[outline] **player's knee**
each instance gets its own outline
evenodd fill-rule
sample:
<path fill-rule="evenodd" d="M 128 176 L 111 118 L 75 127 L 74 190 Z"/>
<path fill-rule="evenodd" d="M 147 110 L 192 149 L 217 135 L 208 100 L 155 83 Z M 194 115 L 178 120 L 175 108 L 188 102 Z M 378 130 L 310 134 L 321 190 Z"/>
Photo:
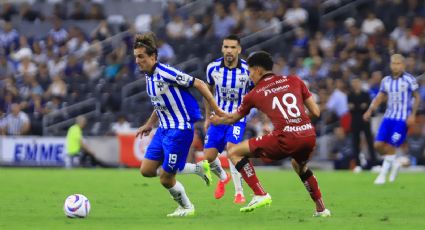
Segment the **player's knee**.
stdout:
<path fill-rule="evenodd" d="M 238 156 L 238 152 L 236 147 L 230 147 L 228 150 L 228 156 L 231 160 L 232 159 Z"/>
<path fill-rule="evenodd" d="M 374 148 L 381 154 L 384 152 L 385 151 L 383 151 L 385 147 L 384 143 L 380 142 L 375 142 L 374 144 Z"/>
<path fill-rule="evenodd" d="M 160 176 L 160 182 L 165 188 L 169 188 L 173 187 L 173 184 L 175 175 L 170 174 L 166 173 L 165 173 L 161 175 Z"/>
<path fill-rule="evenodd" d="M 142 176 L 145 177 L 156 177 L 157 175 L 156 169 L 155 171 L 153 170 L 148 170 L 142 167 L 140 170 Z"/>

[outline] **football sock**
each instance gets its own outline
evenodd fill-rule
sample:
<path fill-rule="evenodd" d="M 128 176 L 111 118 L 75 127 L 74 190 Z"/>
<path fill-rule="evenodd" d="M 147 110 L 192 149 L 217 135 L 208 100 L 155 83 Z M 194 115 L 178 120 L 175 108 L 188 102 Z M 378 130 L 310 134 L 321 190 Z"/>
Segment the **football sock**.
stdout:
<path fill-rule="evenodd" d="M 396 155 L 386 155 L 385 154 L 384 159 L 381 169 L 380 174 L 382 176 L 386 176 L 390 169 L 394 161 L 395 161 Z"/>
<path fill-rule="evenodd" d="M 235 194 L 239 194 L 237 193 L 243 194 L 242 179 L 241 174 L 238 172 L 233 164 L 229 158 L 229 165 L 232 178 L 235 188 Z"/>
<path fill-rule="evenodd" d="M 264 191 L 264 190 L 259 181 L 256 175 L 254 168 L 252 164 L 247 157 L 243 157 L 235 166 L 235 168 L 239 171 L 243 178 L 253 191 L 255 195 L 260 195 L 260 196 L 268 194 Z"/>
<path fill-rule="evenodd" d="M 190 208 L 192 205 L 188 197 L 185 192 L 185 190 L 182 184 L 178 181 L 176 181 L 176 183 L 172 188 L 168 189 L 169 191 L 169 192 L 173 198 L 181 207 L 186 208 Z"/>
<path fill-rule="evenodd" d="M 222 168 L 221 163 L 218 157 L 216 157 L 214 161 L 210 162 L 210 167 L 212 172 L 216 175 L 223 181 L 227 179 L 227 176 L 225 170 Z"/>
<path fill-rule="evenodd" d="M 316 206 L 316 211 L 320 212 L 324 210 L 325 206 L 323 202 L 321 192 L 316 178 L 313 174 L 313 172 L 309 169 L 307 169 L 307 170 L 304 174 L 300 175 L 301 180 L 303 183 L 306 189 L 309 193 L 313 201 L 315 202 Z"/>
<path fill-rule="evenodd" d="M 202 173 L 202 167 L 200 165 L 191 163 L 186 163 L 184 169 L 178 172 L 181 174 L 196 174 L 201 175 Z"/>

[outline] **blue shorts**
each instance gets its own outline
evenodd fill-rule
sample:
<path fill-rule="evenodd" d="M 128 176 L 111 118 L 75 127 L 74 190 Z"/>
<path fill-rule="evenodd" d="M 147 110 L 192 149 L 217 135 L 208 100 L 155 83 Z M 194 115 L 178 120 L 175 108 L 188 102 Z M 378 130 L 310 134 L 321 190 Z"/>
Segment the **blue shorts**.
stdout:
<path fill-rule="evenodd" d="M 403 143 L 406 138 L 407 132 L 407 125 L 405 121 L 396 120 L 385 118 L 384 118 L 379 128 L 378 132 L 376 136 L 375 141 L 384 142 L 393 146 L 394 147 L 398 147 Z"/>
<path fill-rule="evenodd" d="M 205 142 L 204 149 L 211 148 L 215 148 L 221 153 L 225 148 L 227 143 L 230 142 L 236 144 L 240 143 L 243 139 L 244 131 L 245 131 L 246 123 L 242 122 L 238 122 L 232 125 L 215 125 L 211 124 L 208 129 L 207 134 L 205 138 Z"/>
<path fill-rule="evenodd" d="M 145 158 L 151 160 L 158 161 L 162 162 L 162 167 L 164 171 L 175 174 L 179 170 L 183 170 L 184 168 L 189 151 L 194 135 L 194 130 L 192 129 L 183 130 L 175 129 L 168 129 L 158 128 L 153 138 L 146 151 Z"/>

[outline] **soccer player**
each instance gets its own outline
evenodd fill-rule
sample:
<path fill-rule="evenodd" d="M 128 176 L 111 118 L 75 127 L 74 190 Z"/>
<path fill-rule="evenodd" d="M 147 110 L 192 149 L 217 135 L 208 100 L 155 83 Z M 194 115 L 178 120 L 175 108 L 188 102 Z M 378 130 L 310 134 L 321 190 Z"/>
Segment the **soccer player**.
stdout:
<path fill-rule="evenodd" d="M 142 135 L 148 135 L 156 123 L 159 121 L 159 126 L 146 152 L 145 157 L 141 166 L 141 174 L 146 177 L 153 177 L 157 176 L 157 170 L 161 165 L 162 167 L 159 173 L 161 183 L 170 193 L 179 206 L 175 211 L 167 216 L 187 216 L 194 215 L 195 210 L 194 206 L 188 197 L 182 184 L 176 180 L 176 172 L 187 170 L 192 172 L 201 171 L 200 165 L 190 164 L 185 164 L 189 149 L 193 139 L 194 133 L 193 123 L 201 119 L 201 114 L 196 100 L 189 91 L 190 86 L 196 88 L 210 105 L 216 114 L 223 114 L 223 112 L 214 101 L 213 96 L 204 82 L 167 65 L 157 62 L 158 55 L 156 42 L 154 33 L 145 33 L 147 34 L 137 35 L 134 42 L 134 54 L 137 64 L 146 77 L 146 81 L 147 93 L 151 100 L 154 110 L 148 120 L 138 130 L 137 136 Z M 204 161 L 202 171 L 208 185 L 211 175 L 206 176 L 209 172 L 209 166 L 208 162 Z"/>
<path fill-rule="evenodd" d="M 271 56 L 266 52 L 260 51 L 250 55 L 247 60 L 251 78 L 255 86 L 244 98 L 242 103 L 235 112 L 223 116 L 215 115 L 210 118 L 214 124 L 233 124 L 249 113 L 250 109 L 254 107 L 266 114 L 273 124 L 274 130 L 269 134 L 250 139 L 233 146 L 229 150 L 229 155 L 236 168 L 241 174 L 243 178 L 254 192 L 254 197 L 248 205 L 240 209 L 241 212 L 251 212 L 257 208 L 272 204 L 272 198 L 264 189 L 257 178 L 253 165 L 248 158 L 261 158 L 269 160 L 279 160 L 288 157 L 292 157 L 292 165 L 316 205 L 314 216 L 321 217 L 330 216 L 330 211 L 325 208 L 317 181 L 311 169 L 308 168 L 307 163 L 311 156 L 315 147 L 316 137 L 315 130 L 305 109 L 305 106 L 312 116 L 319 117 L 320 111 L 311 94 L 301 79 L 295 76 L 280 76 L 272 73 L 273 61 Z"/>
<path fill-rule="evenodd" d="M 370 105 L 368 109 L 362 117 L 368 121 L 372 114 L 379 106 L 383 101 L 387 99 L 387 108 L 384 115 L 384 118 L 378 130 L 375 140 L 374 147 L 380 154 L 384 156 L 384 160 L 379 174 L 374 183 L 378 185 L 385 183 L 387 174 L 391 171 L 389 177 L 389 181 L 394 182 L 400 165 L 396 160 L 396 151 L 406 138 L 407 130 L 407 126 L 415 124 L 415 117 L 419 105 L 420 97 L 418 91 L 418 85 L 416 79 L 408 73 L 404 72 L 405 66 L 404 57 L 398 53 L 391 56 L 390 65 L 391 75 L 385 77 L 381 82 L 380 91 Z"/>
<path fill-rule="evenodd" d="M 252 88 L 252 83 L 249 78 L 248 68 L 245 60 L 238 58 L 241 51 L 240 40 L 238 36 L 234 35 L 229 35 L 223 39 L 222 48 L 223 57 L 217 59 L 209 64 L 206 71 L 209 88 L 220 108 L 227 112 L 234 112 L 241 103 L 243 96 L 248 92 L 250 85 Z M 230 181 L 230 176 L 224 171 L 218 158 L 218 153 L 242 141 L 246 125 L 246 119 L 244 118 L 231 125 L 218 125 L 210 124 L 208 118 L 205 122 L 205 128 L 206 132 L 204 154 L 211 167 L 211 171 L 220 178 L 215 191 L 215 198 L 219 199 L 223 197 L 225 192 L 225 185 Z M 245 203 L 245 198 L 243 193 L 242 180 L 240 173 L 235 168 L 229 159 L 230 171 L 234 182 L 235 190 L 234 203 L 240 204 Z M 211 115 L 211 110 L 207 102 L 205 104 L 206 119 L 207 118 Z"/>

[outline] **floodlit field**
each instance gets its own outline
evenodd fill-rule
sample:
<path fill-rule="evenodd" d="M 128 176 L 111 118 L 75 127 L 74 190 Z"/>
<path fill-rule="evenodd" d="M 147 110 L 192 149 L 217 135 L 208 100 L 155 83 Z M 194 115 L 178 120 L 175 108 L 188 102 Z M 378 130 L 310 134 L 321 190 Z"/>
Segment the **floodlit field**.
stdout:
<path fill-rule="evenodd" d="M 100 169 L 83 169 L 73 170 L 51 169 L 20 169 L 0 168 L 0 229 L 173 229 L 177 230 L 198 229 L 236 229 L 240 230 L 251 229 L 369 229 L 423 229 L 425 225 L 425 173 L 402 173 L 395 183 L 377 186 L 372 183 L 376 175 L 369 173 L 353 174 L 349 172 L 316 172 L 325 201 L 334 216 L 326 219 L 311 218 L 314 206 L 298 177 L 291 171 L 258 170 L 259 177 L 267 191 L 271 194 L 273 201 L 271 207 L 259 209 L 252 213 L 239 213 L 239 206 L 233 204 L 233 183 L 228 183 L 228 192 L 222 200 L 215 200 L 213 196 L 215 181 L 213 187 L 206 187 L 198 176 L 192 175 L 179 175 L 179 180 L 183 182 L 190 197 L 196 208 L 195 217 L 177 218 L 168 218 L 164 216 L 175 209 L 176 205 L 166 190 L 160 186 L 158 178 L 142 178 L 137 170 L 119 169 L 104 170 Z M 66 197 L 74 192 L 86 195 L 90 200 L 92 207 L 89 217 L 85 219 L 69 219 L 64 216 L 62 206 Z M 246 194 L 250 200 L 251 189 L 245 187 Z"/>

